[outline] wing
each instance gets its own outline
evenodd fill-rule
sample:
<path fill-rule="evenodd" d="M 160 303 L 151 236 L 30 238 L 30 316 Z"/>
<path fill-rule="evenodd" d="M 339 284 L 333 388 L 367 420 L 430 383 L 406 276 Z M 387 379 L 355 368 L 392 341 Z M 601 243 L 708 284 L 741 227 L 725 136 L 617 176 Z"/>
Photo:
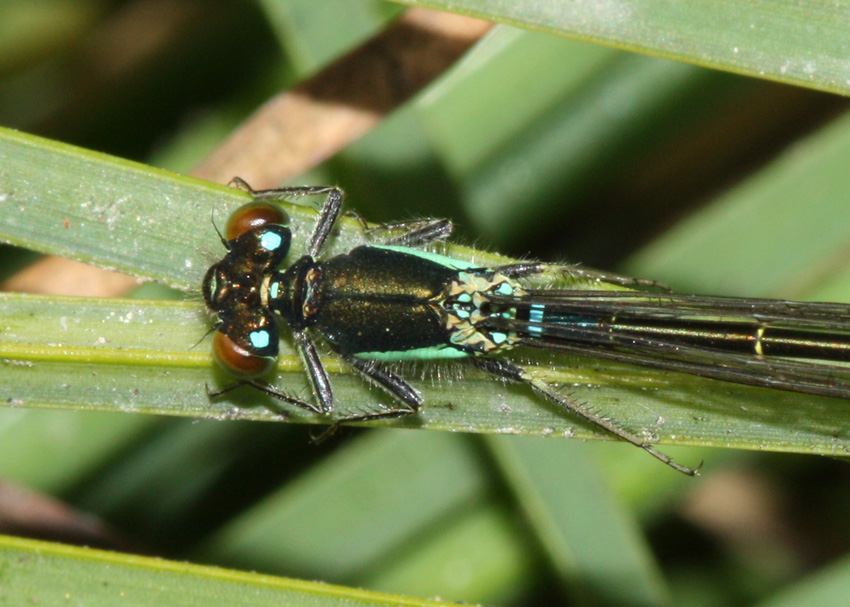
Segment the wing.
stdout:
<path fill-rule="evenodd" d="M 650 368 L 679 372 L 725 381 L 831 397 L 850 399 L 850 366 L 841 362 L 850 362 L 850 306 L 841 304 L 698 296 L 665 293 L 651 294 L 628 291 L 578 291 L 532 290 L 522 297 L 491 297 L 492 312 L 482 323 L 485 329 L 516 333 L 520 344 L 583 356 L 628 363 Z"/>

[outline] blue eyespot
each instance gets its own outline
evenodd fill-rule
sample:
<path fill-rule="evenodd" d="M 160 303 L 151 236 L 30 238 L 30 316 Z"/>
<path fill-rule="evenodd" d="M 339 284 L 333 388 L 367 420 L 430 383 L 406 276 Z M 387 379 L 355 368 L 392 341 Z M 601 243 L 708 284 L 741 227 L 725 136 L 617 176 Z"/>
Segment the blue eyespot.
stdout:
<path fill-rule="evenodd" d="M 261 236 L 260 241 L 260 246 L 269 251 L 273 251 L 277 249 L 281 246 L 282 242 L 281 236 L 276 233 L 272 232 L 266 232 Z"/>
<path fill-rule="evenodd" d="M 264 330 L 257 331 L 252 331 L 249 335 L 249 339 L 253 347 L 259 349 L 263 349 L 269 346 L 270 340 L 270 335 L 268 331 Z"/>

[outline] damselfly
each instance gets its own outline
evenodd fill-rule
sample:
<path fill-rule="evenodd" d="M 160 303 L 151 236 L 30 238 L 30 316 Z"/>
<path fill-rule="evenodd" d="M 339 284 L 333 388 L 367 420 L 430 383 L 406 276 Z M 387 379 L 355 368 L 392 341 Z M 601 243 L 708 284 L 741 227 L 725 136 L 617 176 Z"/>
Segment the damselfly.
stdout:
<path fill-rule="evenodd" d="M 335 409 L 333 390 L 313 339 L 319 337 L 363 378 L 386 391 L 395 402 L 374 412 L 348 417 L 339 421 L 359 421 L 415 415 L 423 404 L 422 395 L 392 368 L 392 363 L 409 360 L 462 359 L 497 378 L 524 383 L 557 406 L 642 449 L 678 471 L 692 476 L 698 471 L 679 464 L 628 429 L 553 386 L 538 367 L 517 364 L 501 355 L 510 349 L 525 346 L 691 374 L 725 381 L 845 399 L 850 398 L 850 367 L 839 364 L 850 360 L 850 305 L 699 296 L 636 290 L 643 282 L 554 264 L 523 263 L 486 267 L 432 252 L 425 246 L 448 236 L 452 225 L 443 219 L 384 225 L 387 234 L 398 234 L 382 243 L 367 244 L 323 260 L 321 255 L 341 210 L 344 192 L 334 187 L 294 187 L 255 191 L 237 177 L 234 184 L 250 193 L 254 201 L 235 210 L 221 239 L 227 254 L 207 271 L 202 288 L 208 307 L 217 317 L 212 351 L 221 366 L 237 378 L 236 384 L 210 394 L 213 398 L 245 383 L 271 396 L 320 415 L 330 415 Z M 279 327 L 288 326 L 309 378 L 314 401 L 302 400 L 260 380 L 275 365 L 279 343 Z M 305 254 L 287 267 L 280 267 L 289 252 L 292 236 L 284 209 L 270 201 L 310 195 L 326 195 Z M 558 273 L 618 285 L 621 290 L 593 290 L 532 288 L 529 277 Z"/>

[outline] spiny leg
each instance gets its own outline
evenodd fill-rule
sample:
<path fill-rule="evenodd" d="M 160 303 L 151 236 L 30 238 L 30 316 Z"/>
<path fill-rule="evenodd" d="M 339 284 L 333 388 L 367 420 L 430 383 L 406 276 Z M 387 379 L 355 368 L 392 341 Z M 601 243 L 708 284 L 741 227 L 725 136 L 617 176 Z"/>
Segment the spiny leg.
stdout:
<path fill-rule="evenodd" d="M 444 241 L 450 237 L 454 227 L 450 220 L 444 219 L 432 219 L 415 222 L 404 222 L 404 224 L 392 224 L 388 227 L 397 229 L 401 228 L 406 230 L 406 232 L 388 240 L 386 244 L 393 245 L 414 247 L 440 241 Z"/>
<path fill-rule="evenodd" d="M 430 219 L 386 224 L 369 228 L 364 220 L 355 212 L 348 212 L 360 222 L 367 234 L 384 230 L 393 231 L 404 231 L 399 235 L 389 239 L 382 244 L 408 246 L 416 246 L 448 238 L 453 229 L 453 225 L 448 220 L 440 219 Z M 308 253 L 311 257 L 318 257 L 338 218 L 342 205 L 344 194 L 341 189 L 333 187 L 324 187 L 308 193 L 327 193 L 327 198 L 321 209 L 319 218 L 316 223 L 311 238 Z"/>
<path fill-rule="evenodd" d="M 345 213 L 358 220 L 367 238 L 371 241 L 386 245 L 406 246 L 415 247 L 445 240 L 451 235 L 454 227 L 450 220 L 444 219 L 427 219 L 396 222 L 370 226 L 358 213 L 349 210 Z M 396 235 L 387 237 L 383 234 L 389 234 L 393 232 L 401 232 Z"/>
<path fill-rule="evenodd" d="M 361 422 L 383 419 L 396 419 L 417 413 L 424 400 L 419 392 L 398 375 L 390 371 L 377 361 L 361 359 L 348 355 L 339 354 L 342 358 L 352 366 L 364 379 L 388 392 L 403 407 L 382 407 L 382 411 L 367 413 L 361 413 L 344 417 L 334 421 L 327 429 L 313 439 L 317 443 L 324 441 L 336 431 L 342 423 Z"/>
<path fill-rule="evenodd" d="M 255 190 L 243 179 L 239 177 L 235 177 L 227 184 L 231 187 L 245 191 L 249 194 L 256 200 L 281 200 L 289 198 L 295 198 L 307 196 L 324 194 L 334 190 L 342 191 L 334 186 L 291 186 L 262 190 Z"/>
<path fill-rule="evenodd" d="M 324 415 L 330 415 L 334 410 L 334 401 L 331 384 L 326 370 L 319 357 L 314 344 L 305 331 L 292 331 L 293 337 L 298 352 L 309 379 L 314 395 L 318 401 L 320 408 L 318 412 Z"/>
<path fill-rule="evenodd" d="M 319 217 L 314 226 L 314 229 L 310 239 L 310 243 L 307 254 L 314 258 L 318 257 L 335 224 L 342 206 L 344 194 L 341 189 L 334 187 L 326 188 L 327 197 L 320 211 Z"/>
<path fill-rule="evenodd" d="M 241 380 L 214 392 L 207 387 L 208 398 L 213 399 L 232 391 L 244 385 L 247 385 L 263 393 L 282 401 L 299 407 L 315 414 L 322 414 L 322 411 L 314 404 L 293 397 L 267 384 L 253 380 Z"/>
<path fill-rule="evenodd" d="M 571 413 L 591 423 L 613 435 L 642 449 L 672 468 L 689 476 L 696 476 L 699 472 L 699 467 L 694 469 L 678 464 L 665 454 L 654 449 L 651 445 L 630 432 L 619 427 L 612 420 L 597 413 L 585 405 L 566 396 L 534 373 L 526 369 L 504 359 L 482 358 L 476 358 L 472 361 L 480 368 L 489 373 L 504 379 L 528 384 L 533 390 Z"/>
<path fill-rule="evenodd" d="M 502 274 L 512 278 L 520 278 L 544 274 L 550 274 L 564 276 L 592 283 L 603 283 L 630 288 L 647 288 L 665 291 L 670 291 L 670 288 L 662 283 L 653 280 L 629 277 L 587 269 L 578 266 L 532 262 L 527 262 L 495 267 L 495 269 Z"/>
<path fill-rule="evenodd" d="M 420 392 L 414 388 L 399 375 L 391 371 L 378 361 L 363 359 L 348 355 L 341 355 L 343 359 L 364 377 L 369 382 L 383 389 L 395 399 L 402 407 L 389 407 L 378 413 L 363 414 L 342 419 L 340 422 L 402 417 L 417 413 L 424 401 Z"/>

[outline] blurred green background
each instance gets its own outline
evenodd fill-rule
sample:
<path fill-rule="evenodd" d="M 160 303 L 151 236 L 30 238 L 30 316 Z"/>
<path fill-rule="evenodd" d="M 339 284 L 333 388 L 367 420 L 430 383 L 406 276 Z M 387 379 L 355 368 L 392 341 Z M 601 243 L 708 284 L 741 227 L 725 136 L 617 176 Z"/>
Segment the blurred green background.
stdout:
<path fill-rule="evenodd" d="M 737 605 L 826 604 L 850 585 L 850 563 L 841 560 L 850 547 L 850 474 L 844 462 L 818 457 L 715 450 L 671 450 L 680 461 L 707 461 L 701 479 L 680 478 L 638 450 L 624 445 L 386 430 L 345 431 L 318 447 L 310 444 L 310 429 L 282 424 L 225 423 L 86 412 L 0 409 L 0 477 L 49 494 L 110 524 L 126 550 L 443 600 L 504 605 Z M 678 290 L 717 294 L 850 301 L 850 206 L 847 199 L 850 123 L 841 97 L 498 25 L 451 70 L 362 139 L 294 183 L 339 183 L 349 194 L 348 204 L 372 221 L 439 215 L 455 220 L 460 240 L 512 255 L 573 262 L 663 281 Z M 6 0 L 0 8 L 0 125 L 187 173 L 263 101 L 313 74 L 379 31 L 404 8 L 375 0 L 229 0 L 212 5 L 190 0 Z M 27 263 L 34 254 L 3 247 L 3 278 Z"/>

